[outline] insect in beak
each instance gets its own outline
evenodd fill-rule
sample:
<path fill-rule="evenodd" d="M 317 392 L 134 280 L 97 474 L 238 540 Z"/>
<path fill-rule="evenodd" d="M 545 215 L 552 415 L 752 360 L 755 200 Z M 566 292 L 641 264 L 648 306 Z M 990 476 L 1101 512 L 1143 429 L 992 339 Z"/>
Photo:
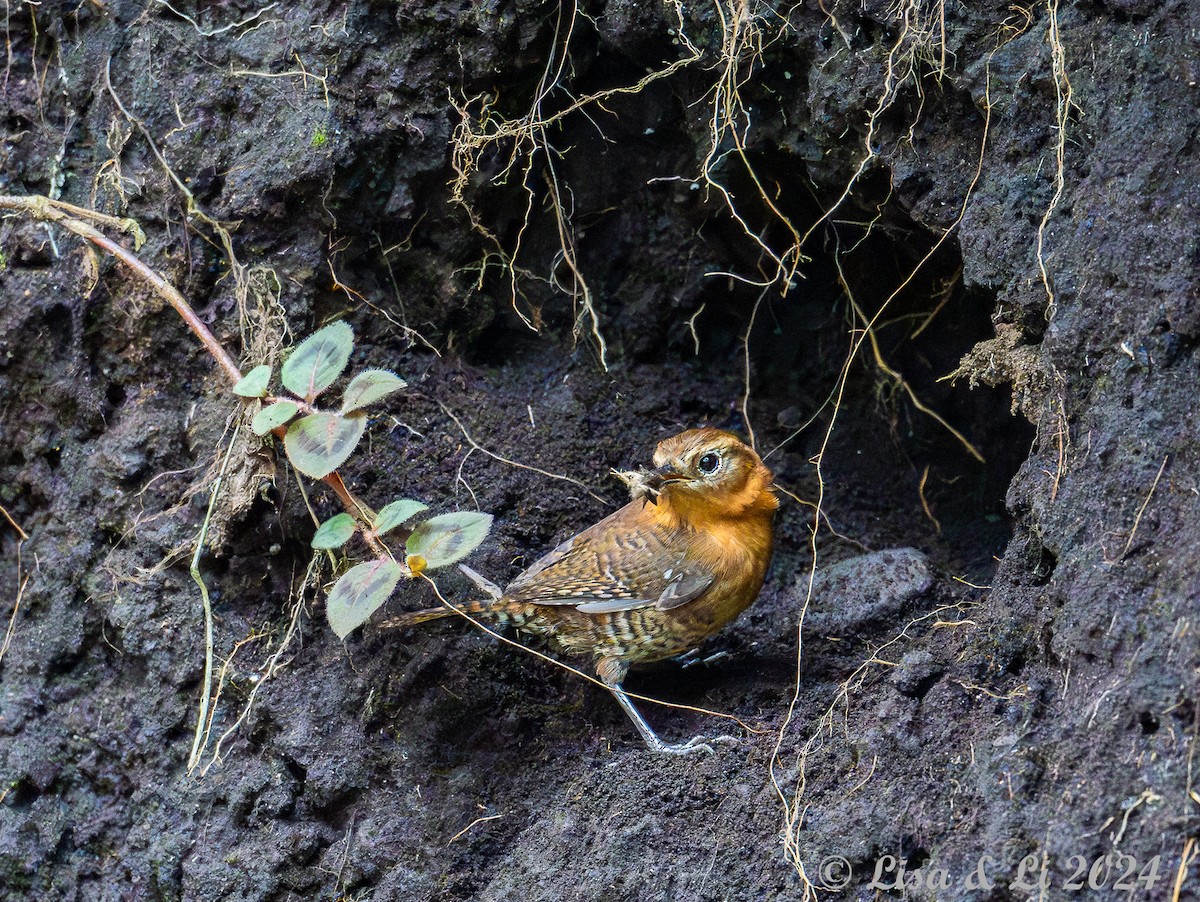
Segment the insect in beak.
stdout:
<path fill-rule="evenodd" d="M 642 484 L 650 495 L 650 500 L 656 503 L 664 488 L 667 483 L 680 480 L 685 478 L 669 466 L 665 466 L 650 470 L 641 470 Z"/>
<path fill-rule="evenodd" d="M 662 467 L 650 470 L 644 468 L 634 471 L 611 471 L 628 486 L 633 498 L 656 504 L 665 484 L 683 478 L 669 467 Z"/>

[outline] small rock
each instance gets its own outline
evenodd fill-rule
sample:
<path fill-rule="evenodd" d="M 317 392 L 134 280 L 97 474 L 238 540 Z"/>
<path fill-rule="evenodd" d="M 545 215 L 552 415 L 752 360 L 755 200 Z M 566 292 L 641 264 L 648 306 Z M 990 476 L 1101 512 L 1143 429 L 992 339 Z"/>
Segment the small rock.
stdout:
<path fill-rule="evenodd" d="M 903 548 L 880 551 L 845 560 L 818 570 L 815 578 L 811 609 L 805 625 L 820 632 L 835 633 L 847 632 L 866 622 L 893 618 L 933 586 L 933 575 L 927 557 L 916 549 Z M 797 580 L 796 591 L 802 594 L 807 591 L 807 574 Z"/>
<path fill-rule="evenodd" d="M 890 681 L 902 695 L 915 698 L 922 698 L 938 680 L 943 672 L 943 667 L 936 662 L 931 654 L 925 650 L 913 650 L 904 655 L 896 668 L 892 670 L 889 676 Z"/>

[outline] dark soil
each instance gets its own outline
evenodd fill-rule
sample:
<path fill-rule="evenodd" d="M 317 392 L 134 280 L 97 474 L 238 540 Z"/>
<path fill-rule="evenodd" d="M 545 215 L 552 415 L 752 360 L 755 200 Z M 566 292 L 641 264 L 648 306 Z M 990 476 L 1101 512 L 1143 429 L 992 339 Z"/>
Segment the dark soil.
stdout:
<path fill-rule="evenodd" d="M 824 884 L 823 899 L 1200 899 L 1200 762 L 1196 762 L 1200 655 L 1200 350 L 1200 5 L 1184 2 L 936 3 L 681 4 L 629 0 L 284 4 L 49 0 L 5 6 L 0 194 L 43 194 L 138 221 L 148 238 L 137 254 L 181 289 L 225 345 L 251 365 L 335 317 L 356 327 L 355 365 L 392 367 L 407 379 L 344 474 L 376 506 L 400 495 L 496 515 L 494 531 L 471 565 L 499 583 L 622 500 L 608 469 L 646 463 L 656 439 L 702 423 L 753 433 L 790 498 L 779 513 L 775 565 L 756 607 L 705 647 L 708 665 L 663 664 L 630 678 L 636 692 L 734 715 L 756 732 L 696 712 L 645 706 L 665 739 L 735 732 L 740 742 L 685 759 L 652 756 L 607 694 L 563 670 L 454 622 L 400 634 L 370 624 L 340 643 L 324 623 L 321 590 L 294 594 L 308 566 L 312 518 L 284 460 L 238 452 L 200 569 L 213 596 L 217 661 L 230 659 L 203 768 L 187 773 L 205 656 L 201 600 L 187 570 L 235 401 L 219 370 L 173 312 L 127 271 L 58 228 L 14 215 L 0 222 L 0 607 L 0 894 L 6 899 L 797 900 Z M 538 108 L 547 125 L 465 154 L 463 123 L 514 121 Z M 447 410 L 492 453 L 585 483 L 594 493 L 475 451 Z M 770 256 L 792 248 L 794 227 L 805 255 L 789 285 Z M 387 603 L 391 613 L 432 603 L 430 591 L 411 585 Z M 582 278 L 591 292 L 608 365 L 577 295 Z M 712 145 L 713 107 L 734 110 L 734 127 Z M 437 576 L 443 592 L 465 600 L 472 587 L 458 574 Z M 679 26 L 701 56 L 660 79 L 646 76 L 689 54 Z M 875 325 L 839 382 L 862 325 L 853 305 Z M 335 513 L 335 499 L 309 484 L 318 516 Z M 229 225 L 237 274 L 209 218 Z M 645 80 L 639 88 L 573 107 L 575 100 Z"/>

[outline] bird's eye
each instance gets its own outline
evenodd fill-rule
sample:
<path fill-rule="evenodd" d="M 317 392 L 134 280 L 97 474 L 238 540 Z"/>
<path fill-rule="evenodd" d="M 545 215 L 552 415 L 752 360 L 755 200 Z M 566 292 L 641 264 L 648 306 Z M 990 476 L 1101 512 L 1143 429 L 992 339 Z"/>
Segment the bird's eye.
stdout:
<path fill-rule="evenodd" d="M 698 469 L 703 473 L 710 474 L 716 471 L 720 463 L 720 458 L 718 454 L 714 452 L 707 452 L 698 459 L 697 464 Z"/>

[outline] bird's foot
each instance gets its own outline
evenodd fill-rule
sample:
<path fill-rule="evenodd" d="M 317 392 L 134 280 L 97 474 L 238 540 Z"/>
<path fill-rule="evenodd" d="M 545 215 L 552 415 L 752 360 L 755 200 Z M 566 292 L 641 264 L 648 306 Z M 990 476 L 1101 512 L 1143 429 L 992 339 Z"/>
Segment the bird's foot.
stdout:
<path fill-rule="evenodd" d="M 702 657 L 696 648 L 677 656 L 673 659 L 684 669 L 698 665 L 709 666 L 721 660 L 732 657 L 731 653 L 725 650 L 720 650 Z"/>
<path fill-rule="evenodd" d="M 696 737 L 684 743 L 674 744 L 663 742 L 644 719 L 620 684 L 627 665 L 618 658 L 601 658 L 597 665 L 597 671 L 605 682 L 617 701 L 627 713 L 639 733 L 650 750 L 658 753 L 676 755 L 684 755 L 702 751 L 710 753 L 714 752 L 712 744 L 730 743 L 735 744 L 739 741 L 734 737 L 725 735 L 709 738 L 701 736 Z"/>
<path fill-rule="evenodd" d="M 684 743 L 673 744 L 663 742 L 655 737 L 653 743 L 647 738 L 647 745 L 653 751 L 660 753 L 674 755 L 685 755 L 698 752 L 715 753 L 714 744 L 721 744 L 736 745 L 739 740 L 735 737 L 727 735 L 721 735 L 712 738 L 701 736 L 694 737 Z"/>

